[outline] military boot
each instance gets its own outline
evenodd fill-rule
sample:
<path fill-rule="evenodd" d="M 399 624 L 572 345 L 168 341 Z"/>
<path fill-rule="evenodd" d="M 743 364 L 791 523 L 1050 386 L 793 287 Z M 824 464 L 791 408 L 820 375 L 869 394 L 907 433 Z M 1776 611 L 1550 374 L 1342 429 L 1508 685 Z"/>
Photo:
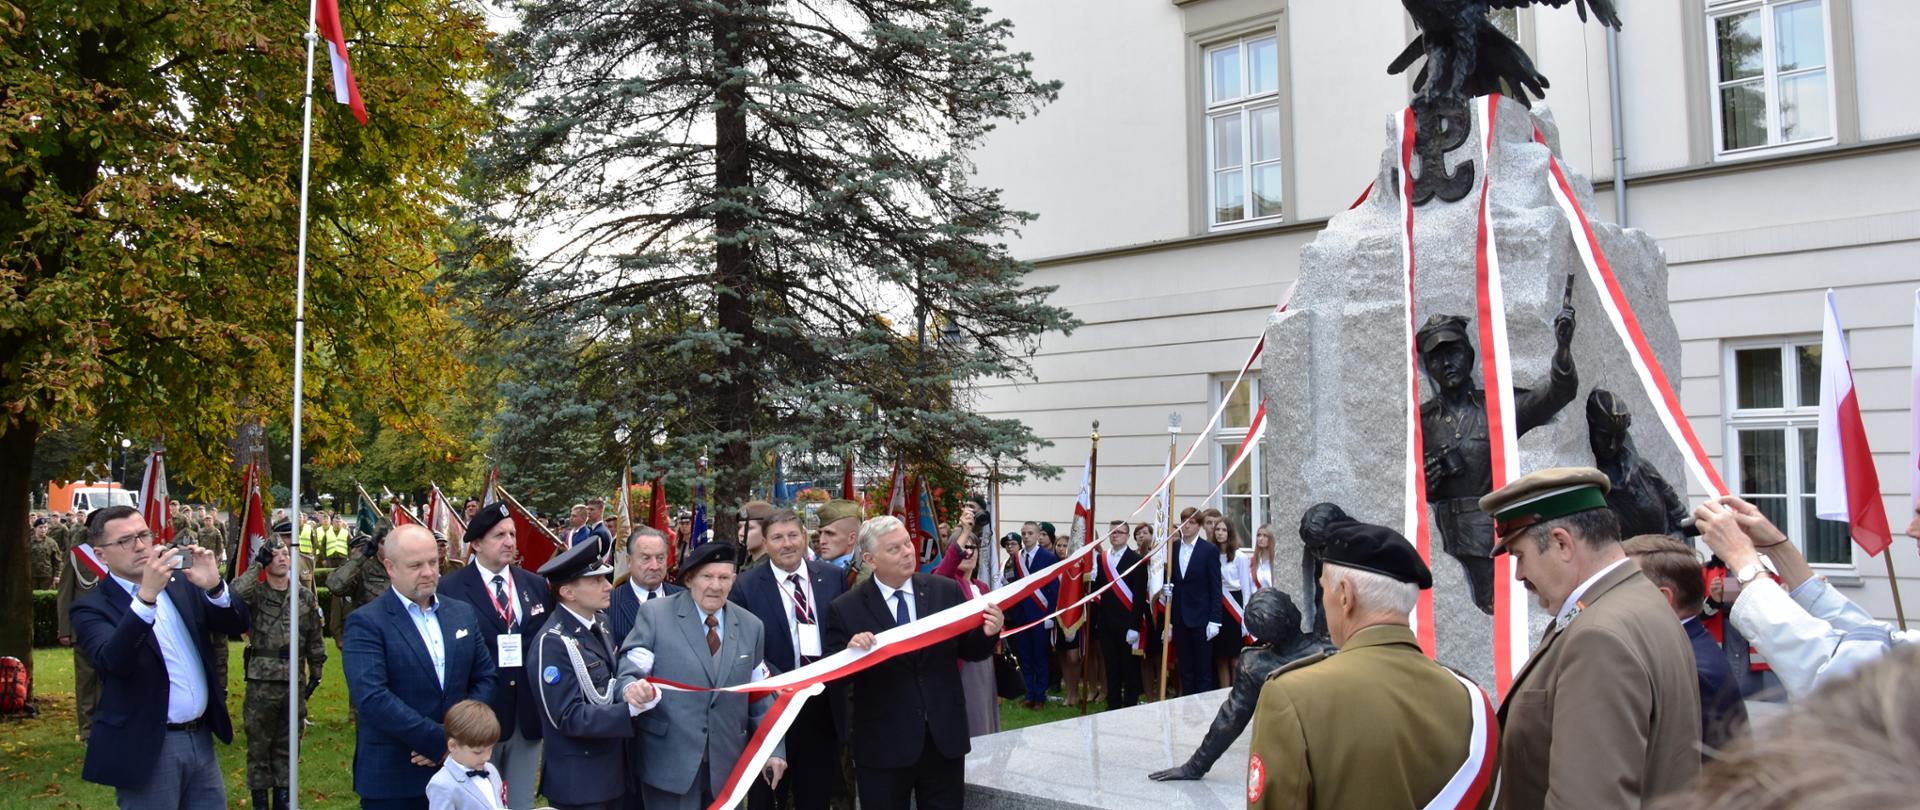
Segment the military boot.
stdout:
<path fill-rule="evenodd" d="M 290 797 L 288 788 L 276 788 L 273 792 L 273 801 L 271 810 L 287 810 L 290 806 Z"/>

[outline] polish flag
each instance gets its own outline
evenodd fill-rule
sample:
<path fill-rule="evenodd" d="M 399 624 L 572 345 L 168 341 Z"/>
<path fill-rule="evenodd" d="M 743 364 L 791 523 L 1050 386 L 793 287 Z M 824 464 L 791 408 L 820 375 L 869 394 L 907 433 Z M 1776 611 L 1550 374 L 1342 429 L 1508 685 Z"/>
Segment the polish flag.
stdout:
<path fill-rule="evenodd" d="M 164 451 L 156 447 L 151 453 L 147 461 L 140 492 L 140 509 L 149 529 L 154 534 L 153 543 L 159 545 L 171 543 L 174 538 L 170 501 L 164 464 Z"/>
<path fill-rule="evenodd" d="M 315 24 L 320 35 L 324 38 L 331 64 L 335 98 L 338 103 L 349 105 L 356 119 L 363 125 L 368 124 L 368 117 L 351 71 L 346 42 L 341 25 L 337 0 L 317 0 L 315 7 Z"/>
<path fill-rule="evenodd" d="M 1816 511 L 1818 518 L 1848 522 L 1853 540 L 1871 555 L 1882 553 L 1891 543 L 1891 534 L 1853 382 L 1847 345 L 1838 318 L 1832 289 L 1826 291 L 1818 436 Z"/>

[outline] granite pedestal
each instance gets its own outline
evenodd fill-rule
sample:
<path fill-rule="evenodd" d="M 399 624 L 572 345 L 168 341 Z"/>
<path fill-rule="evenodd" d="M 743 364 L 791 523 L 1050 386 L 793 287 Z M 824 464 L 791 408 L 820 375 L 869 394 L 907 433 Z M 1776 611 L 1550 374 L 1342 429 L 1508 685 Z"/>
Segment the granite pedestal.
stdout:
<path fill-rule="evenodd" d="M 1220 690 L 974 738 L 966 764 L 966 806 L 971 810 L 1234 810 L 1246 805 L 1246 765 L 1251 732 L 1243 733 L 1204 780 L 1154 783 L 1147 774 L 1184 762 L 1200 742 L 1229 690 Z"/>

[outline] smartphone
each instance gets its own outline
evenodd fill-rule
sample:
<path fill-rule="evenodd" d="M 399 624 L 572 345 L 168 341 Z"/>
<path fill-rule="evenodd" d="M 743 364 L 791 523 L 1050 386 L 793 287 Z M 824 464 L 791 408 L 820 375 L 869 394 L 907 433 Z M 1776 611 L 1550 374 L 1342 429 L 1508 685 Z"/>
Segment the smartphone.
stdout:
<path fill-rule="evenodd" d="M 191 549 L 185 548 L 181 548 L 176 554 L 173 564 L 174 570 L 185 570 L 191 568 L 192 562 L 192 554 Z"/>

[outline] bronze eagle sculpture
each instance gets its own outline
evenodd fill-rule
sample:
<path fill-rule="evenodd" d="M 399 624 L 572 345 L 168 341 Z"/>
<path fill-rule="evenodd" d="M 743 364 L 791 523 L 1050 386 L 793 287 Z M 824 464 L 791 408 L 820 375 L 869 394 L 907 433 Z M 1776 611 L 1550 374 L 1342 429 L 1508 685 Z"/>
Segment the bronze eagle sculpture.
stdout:
<path fill-rule="evenodd" d="M 1489 10 L 1543 5 L 1559 8 L 1571 2 L 1584 23 L 1590 7 L 1596 21 L 1617 30 L 1622 25 L 1612 0 L 1401 0 L 1420 32 L 1388 68 L 1390 74 L 1400 74 L 1423 54 L 1427 59 L 1413 85 L 1422 102 L 1455 104 L 1476 96 L 1501 91 L 1530 107 L 1529 95 L 1543 97 L 1549 81 L 1537 71 L 1526 51 L 1488 20 Z"/>

